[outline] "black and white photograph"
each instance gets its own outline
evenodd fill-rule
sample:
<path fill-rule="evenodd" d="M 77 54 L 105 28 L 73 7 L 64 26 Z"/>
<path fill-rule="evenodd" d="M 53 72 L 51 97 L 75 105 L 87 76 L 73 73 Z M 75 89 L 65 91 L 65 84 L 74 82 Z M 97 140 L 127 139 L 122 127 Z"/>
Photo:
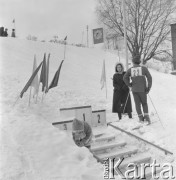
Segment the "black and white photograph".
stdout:
<path fill-rule="evenodd" d="M 0 132 L 0 180 L 80 180 L 129 179 L 146 179 L 171 180 L 176 178 L 176 0 L 0 0 Z"/>

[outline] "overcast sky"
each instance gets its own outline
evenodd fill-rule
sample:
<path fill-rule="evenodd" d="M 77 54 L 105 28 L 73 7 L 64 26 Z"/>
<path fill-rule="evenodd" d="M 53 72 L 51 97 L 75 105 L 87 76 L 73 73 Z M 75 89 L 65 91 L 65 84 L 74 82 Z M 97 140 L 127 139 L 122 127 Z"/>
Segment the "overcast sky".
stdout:
<path fill-rule="evenodd" d="M 16 31 L 18 36 L 25 37 L 30 34 L 33 35 L 38 36 L 40 39 L 43 38 L 53 37 L 53 35 L 58 35 L 59 39 L 63 39 L 68 34 L 68 42 L 70 43 L 72 42 L 81 43 L 83 31 L 84 31 L 83 41 L 86 42 L 86 26 L 89 25 L 90 40 L 91 42 L 91 29 L 98 27 L 96 21 L 95 8 L 96 4 L 96 0 L 0 0 L 0 25 L 8 28 L 9 35 L 11 35 L 11 30 L 14 24 L 12 22 L 15 18 Z"/>

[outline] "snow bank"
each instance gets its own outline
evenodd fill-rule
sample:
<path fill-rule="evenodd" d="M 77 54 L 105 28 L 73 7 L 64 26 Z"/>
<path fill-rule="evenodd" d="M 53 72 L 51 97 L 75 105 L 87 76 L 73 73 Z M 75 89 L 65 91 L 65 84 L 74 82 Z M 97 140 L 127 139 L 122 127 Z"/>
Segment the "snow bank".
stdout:
<path fill-rule="evenodd" d="M 56 179 L 72 179 L 79 180 L 83 179 L 87 180 L 91 179 L 103 179 L 103 169 L 102 165 L 98 164 L 87 148 L 78 148 L 74 143 L 71 136 L 68 134 L 59 130 L 52 126 L 51 122 L 59 120 L 59 99 L 56 100 L 57 95 L 55 93 L 47 96 L 43 103 L 41 103 L 42 94 L 39 95 L 38 104 L 35 104 L 32 100 L 30 108 L 28 105 L 28 92 L 24 94 L 24 98 L 18 101 L 15 107 L 12 107 L 17 97 L 31 74 L 33 59 L 33 55 L 37 53 L 38 63 L 42 60 L 44 52 L 50 52 L 52 57 L 51 62 L 51 73 L 54 74 L 56 69 L 59 64 L 58 59 L 54 53 L 48 50 L 54 49 L 55 53 L 60 48 L 61 53 L 63 46 L 58 47 L 48 44 L 37 43 L 28 41 L 5 38 L 0 40 L 2 49 L 1 54 L 1 76 L 0 76 L 2 85 L 1 88 L 1 133 L 0 142 L 1 146 L 0 151 L 1 155 L 0 162 L 0 179 L 7 180 L 13 179 L 18 180 L 33 179 L 31 180 Z"/>
<path fill-rule="evenodd" d="M 0 38 L 0 44 L 1 48 L 0 57 L 1 58 L 0 75 L 1 84 L 0 93 L 1 118 L 0 125 L 1 129 L 0 138 L 0 152 L 2 155 L 0 158 L 0 179 L 7 180 L 13 179 L 16 180 L 31 180 L 78 179 L 82 179 L 86 180 L 91 179 L 103 179 L 103 167 L 97 163 L 90 152 L 85 148 L 79 148 L 74 144 L 70 135 L 55 129 L 50 123 L 60 121 L 59 108 L 63 108 L 75 106 L 91 105 L 93 110 L 97 110 L 106 109 L 107 117 L 107 122 L 116 122 L 120 127 L 130 131 L 137 123 L 137 118 L 133 98 L 131 94 L 133 109 L 133 118 L 131 121 L 125 116 L 121 122 L 117 122 L 119 116 L 111 113 L 113 89 L 112 84 L 112 79 L 114 72 L 114 66 L 118 59 L 117 55 L 108 53 L 98 49 L 79 48 L 71 46 L 67 46 L 66 51 L 66 59 L 63 64 L 58 87 L 51 89 L 42 102 L 42 93 L 39 94 L 37 105 L 32 99 L 30 108 L 28 105 L 29 91 L 25 93 L 23 98 L 18 101 L 15 107 L 12 107 L 17 97 L 32 73 L 33 61 L 34 54 L 36 54 L 38 64 L 42 61 L 44 53 L 51 53 L 49 83 L 64 56 L 64 46 L 50 43 L 44 43 L 8 38 Z M 160 120 L 153 105 L 148 98 L 149 108 L 152 120 L 158 121 L 152 125 L 133 133 L 164 147 L 169 150 L 175 153 L 176 151 L 175 131 L 176 123 L 175 119 L 176 115 L 176 98 L 175 94 L 176 90 L 176 80 L 175 76 L 150 70 L 153 77 L 153 85 L 150 94 L 149 94 L 155 106 L 160 117 Z M 101 91 L 100 80 L 104 58 L 106 61 L 107 89 L 108 95 L 106 100 L 105 88 Z M 164 129 L 160 124 L 161 119 Z M 120 61 L 125 62 L 122 57 Z"/>

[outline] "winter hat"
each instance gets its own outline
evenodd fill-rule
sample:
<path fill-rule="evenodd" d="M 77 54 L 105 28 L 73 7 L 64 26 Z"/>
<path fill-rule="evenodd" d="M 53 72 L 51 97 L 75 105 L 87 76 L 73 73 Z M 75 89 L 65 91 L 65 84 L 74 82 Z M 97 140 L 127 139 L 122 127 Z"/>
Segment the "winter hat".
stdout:
<path fill-rule="evenodd" d="M 72 126 L 72 131 L 75 132 L 84 131 L 84 123 L 81 121 L 75 118 L 73 121 Z"/>
<path fill-rule="evenodd" d="M 119 62 L 115 64 L 115 72 L 119 72 L 117 71 L 117 67 L 119 64 L 122 68 L 122 72 L 121 70 L 122 73 L 124 71 L 124 67 L 122 63 Z"/>
<path fill-rule="evenodd" d="M 135 54 L 134 56 L 133 54 L 132 61 L 134 64 L 140 64 L 141 63 L 140 56 L 139 54 Z"/>

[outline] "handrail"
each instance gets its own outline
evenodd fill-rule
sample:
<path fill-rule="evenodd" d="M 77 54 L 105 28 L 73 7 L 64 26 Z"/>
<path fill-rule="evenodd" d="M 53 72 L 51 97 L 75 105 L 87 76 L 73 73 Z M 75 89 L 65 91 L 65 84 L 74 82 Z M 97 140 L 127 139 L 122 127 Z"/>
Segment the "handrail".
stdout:
<path fill-rule="evenodd" d="M 112 127 L 125 133 L 136 138 L 149 144 L 165 152 L 166 155 L 169 154 L 173 155 L 173 153 L 163 148 L 148 141 L 133 134 L 118 127 L 111 124 L 112 123 L 108 123 L 106 124 Z"/>

